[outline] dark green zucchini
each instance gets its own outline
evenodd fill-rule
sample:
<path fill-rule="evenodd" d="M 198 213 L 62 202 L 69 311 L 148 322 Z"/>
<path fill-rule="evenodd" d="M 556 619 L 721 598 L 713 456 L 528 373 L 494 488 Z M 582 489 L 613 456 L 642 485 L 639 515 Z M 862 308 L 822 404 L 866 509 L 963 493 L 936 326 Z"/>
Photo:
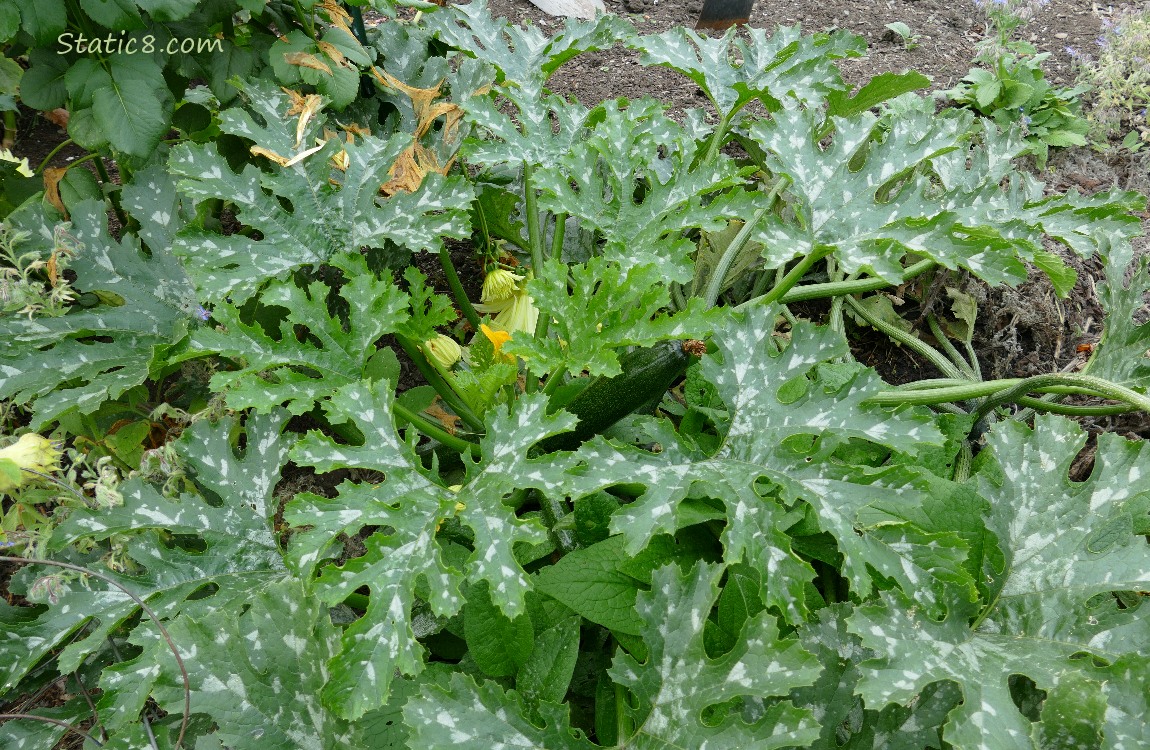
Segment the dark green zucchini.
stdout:
<path fill-rule="evenodd" d="M 621 373 L 615 376 L 594 378 L 565 404 L 561 408 L 575 415 L 580 420 L 574 431 L 554 436 L 538 443 L 543 452 L 573 449 L 589 438 L 604 431 L 626 416 L 659 399 L 686 370 L 692 359 L 679 340 L 661 343 L 649 348 L 638 349 L 620 356 Z"/>

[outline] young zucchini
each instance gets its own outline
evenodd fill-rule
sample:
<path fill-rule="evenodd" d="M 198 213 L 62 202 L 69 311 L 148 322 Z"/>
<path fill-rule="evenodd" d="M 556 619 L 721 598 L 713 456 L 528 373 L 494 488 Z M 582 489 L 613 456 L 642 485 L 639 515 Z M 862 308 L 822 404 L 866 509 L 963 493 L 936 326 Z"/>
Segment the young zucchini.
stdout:
<path fill-rule="evenodd" d="M 692 360 L 679 340 L 661 343 L 649 348 L 638 349 L 620 356 L 621 374 L 611 377 L 596 377 L 561 408 L 577 416 L 580 420 L 574 431 L 550 437 L 538 444 L 543 452 L 573 449 L 592 436 L 601 433 L 629 414 L 650 403 L 656 402 L 685 371 Z"/>

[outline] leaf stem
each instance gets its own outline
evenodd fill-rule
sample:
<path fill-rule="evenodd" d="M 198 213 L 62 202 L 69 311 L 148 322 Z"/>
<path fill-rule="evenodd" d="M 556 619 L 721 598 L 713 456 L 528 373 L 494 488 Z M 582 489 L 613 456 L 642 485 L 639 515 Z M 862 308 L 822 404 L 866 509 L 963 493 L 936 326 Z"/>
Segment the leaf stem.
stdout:
<path fill-rule="evenodd" d="M 439 251 L 440 262 L 450 289 L 464 316 L 471 325 L 474 331 L 478 331 L 481 323 L 481 318 L 475 310 L 467 296 L 446 246 L 445 244 Z"/>
<path fill-rule="evenodd" d="M 941 372 L 948 377 L 962 380 L 964 373 L 960 370 L 940 352 L 916 336 L 884 321 L 867 309 L 853 297 L 848 296 L 844 298 L 847 304 L 854 312 L 894 341 L 905 345 L 928 360 Z"/>
<path fill-rule="evenodd" d="M 430 420 L 415 412 L 396 400 L 392 406 L 395 414 L 407 421 L 420 432 L 461 453 L 468 452 L 478 457 L 478 445 L 453 435 L 446 430 L 434 424 Z"/>
<path fill-rule="evenodd" d="M 566 364 L 561 364 L 558 368 L 550 374 L 542 390 L 543 394 L 550 397 L 562 382 L 567 369 Z"/>
<path fill-rule="evenodd" d="M 784 304 L 815 299 L 861 293 L 887 288 L 895 285 L 877 276 L 864 279 L 806 285 L 789 289 L 778 301 Z M 927 259 L 918 262 L 906 268 L 903 273 L 901 282 L 904 283 L 936 266 L 934 261 Z M 739 305 L 736 309 L 762 301 L 762 295 L 757 295 L 751 299 Z"/>
<path fill-rule="evenodd" d="M 813 265 L 818 261 L 830 254 L 833 248 L 829 245 L 814 249 L 788 272 L 783 277 L 774 288 L 758 299 L 764 304 L 769 304 L 781 301 L 787 291 L 796 285 Z"/>
<path fill-rule="evenodd" d="M 926 405 L 968 400 L 988 396 L 992 396 L 971 415 L 977 415 L 976 422 L 999 404 L 1015 400 L 1030 393 L 1065 393 L 1101 397 L 1125 402 L 1135 409 L 1150 412 L 1150 397 L 1103 379 L 1078 373 L 1056 373 L 1029 377 L 977 382 L 967 382 L 963 385 L 932 388 L 914 388 L 917 384 L 912 384 L 893 391 L 885 391 L 869 398 L 864 402 L 881 405 Z"/>
<path fill-rule="evenodd" d="M 36 174 L 41 174 L 55 156 L 63 149 L 74 142 L 70 137 L 59 144 L 48 153 L 41 162 L 39 166 L 36 170 Z M 69 165 L 74 167 L 74 163 Z"/>
<path fill-rule="evenodd" d="M 708 309 L 714 306 L 721 292 L 729 270 L 734 261 L 747 244 L 756 226 L 768 212 L 772 209 L 779 194 L 789 182 L 789 178 L 785 175 L 780 175 L 776 180 L 769 193 L 763 206 L 754 213 L 750 220 L 745 223 L 732 241 L 724 251 L 708 282 L 703 298 L 705 304 Z"/>
<path fill-rule="evenodd" d="M 939 343 L 945 353 L 956 367 L 961 371 L 962 375 L 971 380 L 980 380 L 972 367 L 953 345 L 942 329 L 935 315 L 927 314 L 926 319 L 933 336 Z"/>

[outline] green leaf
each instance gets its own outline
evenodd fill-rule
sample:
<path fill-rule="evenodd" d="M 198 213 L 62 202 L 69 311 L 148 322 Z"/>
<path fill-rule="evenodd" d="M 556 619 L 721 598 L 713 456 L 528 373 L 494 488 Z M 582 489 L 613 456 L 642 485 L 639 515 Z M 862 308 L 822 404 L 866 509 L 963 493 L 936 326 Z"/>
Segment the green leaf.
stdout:
<path fill-rule="evenodd" d="M 1134 262 L 1133 272 L 1128 283 L 1124 280 L 1131 257 L 1125 253 L 1115 253 L 1105 262 L 1106 282 L 1099 285 L 1098 293 L 1106 311 L 1105 324 L 1102 337 L 1085 370 L 1091 374 L 1145 393 L 1150 392 L 1150 322 L 1137 323 L 1138 316 L 1143 308 L 1145 295 L 1150 289 L 1150 267 L 1144 257 Z"/>
<path fill-rule="evenodd" d="M 573 676 L 579 654 L 581 618 L 572 614 L 560 618 L 536 635 L 533 650 L 516 675 L 516 689 L 528 704 L 535 705 L 542 703 L 560 704 L 565 698 Z"/>
<path fill-rule="evenodd" d="M 239 368 L 217 373 L 211 380 L 212 391 L 226 394 L 230 408 L 265 410 L 285 404 L 294 415 L 310 412 L 315 402 L 327 398 L 339 388 L 367 378 L 367 362 L 375 352 L 374 343 L 384 334 L 394 332 L 407 318 L 407 297 L 394 284 L 389 272 L 377 277 L 360 255 L 347 258 L 348 280 L 338 291 L 340 301 L 346 305 L 346 323 L 331 313 L 331 289 L 321 282 L 311 282 L 305 290 L 291 281 L 272 281 L 259 298 L 263 305 L 276 305 L 289 310 L 275 338 L 269 337 L 259 323 L 245 324 L 238 309 L 226 303 L 215 307 L 212 315 L 225 329 L 201 327 L 193 334 L 191 346 L 200 351 L 221 354 L 242 363 Z"/>
<path fill-rule="evenodd" d="M 984 162 L 975 147 L 972 154 L 963 139 L 973 116 L 965 111 L 946 111 L 937 116 L 912 111 L 879 119 L 867 112 L 850 118 L 831 118 L 834 128 L 833 142 L 825 148 L 818 139 L 818 112 L 796 109 L 778 113 L 770 120 L 757 121 L 750 128 L 751 135 L 767 152 L 767 165 L 773 172 L 788 175 L 798 223 L 784 223 L 776 217 L 759 226 L 755 238 L 770 249 L 765 254 L 769 268 L 829 247 L 846 272 L 868 272 L 896 283 L 901 282 L 902 258 L 907 252 L 931 258 L 950 268 L 963 267 L 992 284 L 1025 280 L 1025 267 L 1016 255 L 1026 258 L 1039 247 L 1037 231 L 1019 226 L 1016 216 L 989 211 L 995 203 L 1004 166 Z M 930 175 L 935 161 L 951 153 L 962 159 L 959 185 L 946 186 L 952 195 L 942 197 Z M 979 189 L 977 198 L 965 194 Z"/>
<path fill-rule="evenodd" d="M 863 665 L 860 692 L 871 708 L 910 700 L 924 685 L 946 678 L 961 686 L 965 702 L 951 716 L 943 737 L 956 748 L 1032 747 L 1030 722 L 1014 706 L 1007 681 L 1011 674 L 1023 674 L 1048 693 L 1067 680 L 1082 686 L 1077 699 L 1084 705 L 1097 699 L 1099 679 L 1092 675 L 1091 659 L 1071 658 L 1086 652 L 1111 660 L 1141 645 L 1146 619 L 1136 610 L 1120 609 L 1106 592 L 1144 589 L 1150 577 L 1150 550 L 1144 537 L 1134 535 L 1131 518 L 1144 516 L 1150 501 L 1150 480 L 1140 469 L 1150 458 L 1150 448 L 1109 434 L 1100 435 L 1095 470 L 1086 482 L 1072 483 L 1066 473 L 1086 439 L 1080 428 L 1066 419 L 1048 416 L 1037 418 L 1034 431 L 1014 422 L 1004 422 L 991 433 L 978 477 L 979 492 L 991 503 L 988 525 L 998 538 L 1004 566 L 993 573 L 990 603 L 975 605 L 953 596 L 947 617 L 939 622 L 924 615 L 900 594 L 884 595 L 882 603 L 860 607 L 850 621 L 850 629 L 881 657 Z M 1045 715 L 1041 731 L 1047 736 L 1081 732 L 1077 718 L 1068 714 L 1065 721 Z M 1132 640 L 1123 626 L 1136 625 L 1138 636 Z"/>
<path fill-rule="evenodd" d="M 57 37 L 67 28 L 67 15 L 65 3 L 21 3 L 20 8 L 23 19 L 23 29 L 33 37 L 37 45 L 46 50 L 55 43 Z"/>
<path fill-rule="evenodd" d="M 114 149 L 141 158 L 149 156 L 169 129 L 174 102 L 163 77 L 161 67 L 151 58 L 145 55 L 115 54 L 108 59 L 107 76 L 92 92 L 92 106 L 97 124 Z"/>
<path fill-rule="evenodd" d="M 621 372 L 616 349 L 625 346 L 649 346 L 668 339 L 703 338 L 712 326 L 709 322 L 717 316 L 705 314 L 700 299 L 674 315 L 659 314 L 670 302 L 670 294 L 662 273 L 654 265 L 634 266 L 625 272 L 618 266 L 600 257 L 573 266 L 554 260 L 546 263 L 542 276 L 527 283 L 531 298 L 542 314 L 551 316 L 557 337 L 535 338 L 518 332 L 505 350 L 523 357 L 529 370 L 540 376 L 563 366 L 573 373 L 587 371 L 591 376 L 614 376 Z"/>
<path fill-rule="evenodd" d="M 1033 263 L 1048 276 L 1058 297 L 1065 299 L 1073 288 L 1077 280 L 1077 272 L 1064 261 L 1060 256 L 1040 249 L 1033 254 Z"/>
<path fill-rule="evenodd" d="M 67 59 L 62 55 L 57 54 L 46 46 L 33 49 L 28 54 L 29 68 L 21 78 L 21 100 L 27 107 L 47 111 L 64 106 L 67 101 L 68 94 L 64 76 L 70 68 Z M 44 8 L 54 7 L 45 3 Z M 25 8 L 34 7 L 26 3 Z"/>
<path fill-rule="evenodd" d="M 631 635 L 640 635 L 642 623 L 635 609 L 636 598 L 640 590 L 640 581 L 619 571 L 619 567 L 626 559 L 622 536 L 613 536 L 603 541 L 567 554 L 555 564 L 545 568 L 536 576 L 535 589 L 563 603 L 588 620 L 618 632 Z"/>
<path fill-rule="evenodd" d="M 67 552 L 69 545 L 131 535 L 130 560 L 122 560 L 123 573 L 105 571 L 173 623 L 186 619 L 197 621 L 217 611 L 231 618 L 235 609 L 287 576 L 272 526 L 276 507 L 272 494 L 286 460 L 290 440 L 281 436 L 287 414 L 249 417 L 245 429 L 247 449 L 237 458 L 231 442 L 236 419 L 228 417 L 215 424 L 202 420 L 189 427 L 175 444 L 175 454 L 198 484 L 199 494 L 188 492 L 171 499 L 138 477 L 119 486 L 123 505 L 95 510 L 78 508 L 55 530 L 52 541 L 55 556 L 80 563 Z M 89 655 L 104 648 L 105 637 L 135 616 L 139 607 L 120 591 L 96 579 L 67 585 L 56 603 L 45 609 L 0 607 L 0 618 L 10 636 L 0 647 L 4 690 L 46 652 L 65 643 L 75 630 L 91 622 L 85 636 L 59 651 L 59 670 L 72 673 Z M 160 674 L 155 664 L 168 650 L 158 640 L 153 622 L 147 616 L 130 626 L 138 636 L 155 639 L 152 658 L 136 662 L 132 679 L 106 686 L 101 703 L 101 721 L 111 732 L 136 720 Z M 172 544 L 172 535 L 198 541 L 195 545 Z M 16 648 L 19 658 L 4 652 Z"/>
<path fill-rule="evenodd" d="M 538 712 L 545 724 L 541 727 L 528 718 L 526 708 L 514 691 L 506 692 L 493 681 L 477 685 L 470 677 L 456 672 L 440 684 L 425 684 L 423 693 L 410 699 L 403 709 L 404 721 L 412 729 L 410 746 L 435 750 L 490 750 L 494 747 L 526 750 L 536 748 L 551 750 L 594 750 L 597 746 L 589 741 L 581 731 L 571 728 L 567 707 L 540 702 Z"/>
<path fill-rule="evenodd" d="M 783 100 L 792 96 L 815 107 L 832 92 L 848 90 L 834 61 L 838 59 L 863 56 L 866 42 L 861 38 L 843 31 L 802 35 L 800 27 L 778 26 L 770 36 L 765 29 L 744 27 L 748 38 L 730 32 L 719 38 L 710 38 L 680 27 L 659 34 L 636 37 L 628 42 L 628 46 L 641 51 L 640 61 L 645 65 L 663 65 L 681 73 L 698 85 L 725 118 L 752 100 L 758 99 L 774 112 Z"/>
<path fill-rule="evenodd" d="M 169 168 L 181 178 L 180 189 L 193 200 L 222 199 L 235 205 L 237 218 L 263 235 L 258 241 L 239 233 L 224 235 L 200 229 L 185 230 L 177 239 L 174 252 L 189 259 L 189 272 L 206 297 L 213 299 L 229 297 L 237 304 L 249 299 L 266 280 L 281 278 L 301 267 L 328 263 L 342 268 L 365 247 L 392 247 L 391 242 L 413 251 L 440 249 L 444 237 L 468 237 L 467 213 L 473 193 L 462 178 L 428 175 L 417 193 L 400 192 L 386 199 L 378 198 L 379 187 L 389 180 L 388 171 L 411 142 L 410 135 L 395 134 L 386 141 L 368 136 L 356 144 L 338 144 L 348 155 L 348 168 L 340 175 L 327 158 L 337 149 L 334 143 L 288 168 L 272 164 L 266 173 L 248 163 L 237 175 L 214 145 L 184 144 L 173 150 Z M 248 111 L 233 108 L 221 114 L 221 130 L 249 139 L 283 157 L 293 157 L 321 134 L 324 118 L 316 116 L 304 131 L 300 147 L 296 146 L 295 123 L 282 116 L 289 106 L 287 96 L 267 83 L 250 83 L 246 91 L 252 111 L 267 123 L 259 126 Z M 288 201 L 293 211 L 286 212 L 281 201 Z"/>
<path fill-rule="evenodd" d="M 80 0 L 80 7 L 91 20 L 104 27 L 116 30 L 127 30 L 140 28 L 144 25 L 134 0 Z"/>
<path fill-rule="evenodd" d="M 503 501 L 517 487 L 555 492 L 570 461 L 561 457 L 524 460 L 529 446 L 555 432 L 570 429 L 575 420 L 568 415 L 545 415 L 546 398 L 541 394 L 519 398 L 510 414 L 498 408 L 488 413 L 486 436 L 481 443 L 482 462 L 466 460 L 462 488 L 456 494 L 429 478 L 411 442 L 402 441 L 391 420 L 393 398 L 390 385 L 385 381 L 371 384 L 357 383 L 339 389 L 324 406 L 333 422 L 351 421 L 367 439 L 362 446 L 341 445 L 313 431 L 292 450 L 292 460 L 324 472 L 353 467 L 382 472 L 388 480 L 381 484 L 342 482 L 334 499 L 303 492 L 286 505 L 285 520 L 309 528 L 295 535 L 288 559 L 297 571 L 310 578 L 318 563 L 341 534 L 355 535 L 366 527 L 379 527 L 363 541 L 367 552 L 338 566 L 327 566 L 314 585 L 317 596 L 334 607 L 363 585 L 372 591 L 366 614 L 345 630 L 342 650 L 331 665 L 332 677 L 324 692 L 325 701 L 345 717 L 356 718 L 385 702 L 394 671 L 414 676 L 423 666 L 421 649 L 411 628 L 411 613 L 417 581 L 425 576 L 431 593 L 430 604 L 436 616 L 452 616 L 464 603 L 459 589 L 464 580 L 489 582 L 493 603 L 510 619 L 522 614 L 529 581 L 513 552 L 515 542 L 543 543 L 547 533 L 535 522 L 518 518 Z M 474 549 L 463 574 L 447 563 L 435 534 L 445 520 L 456 517 L 474 532 Z"/>
<path fill-rule="evenodd" d="M 718 353 L 703 358 L 702 371 L 727 406 L 731 423 L 717 451 L 708 454 L 688 445 L 668 427 L 653 427 L 650 436 L 662 449 L 657 454 L 596 439 L 584 444 L 577 453 L 587 467 L 572 479 L 571 494 L 591 493 L 616 484 L 643 484 L 643 496 L 613 514 L 610 529 L 625 536 L 627 553 L 636 554 L 657 533 L 673 533 L 682 523 L 683 501 L 696 483 L 724 504 L 728 522 L 722 537 L 727 562 L 745 561 L 770 573 L 763 599 L 794 623 L 804 619 L 804 582 L 814 577 L 810 567 L 791 550 L 789 538 L 779 527 L 785 512 L 781 502 L 809 502 L 824 529 L 834 535 L 846 557 L 844 573 L 860 593 L 871 591 L 873 569 L 897 581 L 936 606 L 938 590 L 926 568 L 939 563 L 956 574 L 964 554 L 958 537 L 911 538 L 859 535 L 855 516 L 869 504 L 898 497 L 903 490 L 883 485 L 885 470 L 876 473 L 842 466 L 825 458 L 840 443 L 852 437 L 916 454 L 923 444 L 942 442 L 939 433 L 919 413 L 889 413 L 863 403 L 885 386 L 867 370 L 832 389 L 815 379 L 804 394 L 785 405 L 779 400 L 779 386 L 810 374 L 817 363 L 848 354 L 843 335 L 801 322 L 792 329 L 790 345 L 783 349 L 772 336 L 777 308 L 755 306 L 740 317 L 732 314 L 713 334 Z M 809 453 L 792 447 L 787 439 L 800 435 L 818 436 L 818 447 Z M 765 487 L 755 487 L 762 477 L 778 488 L 778 498 Z"/>
<path fill-rule="evenodd" d="M 596 112 L 597 122 L 584 140 L 574 145 L 534 175 L 541 191 L 539 207 L 579 218 L 585 228 L 597 230 L 607 240 L 601 254 L 627 271 L 638 266 L 653 265 L 666 281 L 690 282 L 694 275 L 689 257 L 696 245 L 682 235 L 686 229 L 720 230 L 726 227 L 725 219 L 746 217 L 766 196 L 735 189 L 743 183 L 736 163 L 726 156 L 691 169 L 696 143 L 683 128 L 665 115 L 663 105 L 646 98 L 636 102 L 606 101 Z"/>
<path fill-rule="evenodd" d="M 213 716 L 218 726 L 217 737 L 227 747 L 236 750 L 256 750 L 269 747 L 303 747 L 331 750 L 355 745 L 355 738 L 349 726 L 323 707 L 318 697 L 329 676 L 324 664 L 339 648 L 339 634 L 323 605 L 310 596 L 299 581 L 285 581 L 253 596 L 242 613 L 222 611 L 202 618 L 182 617 L 168 626 L 173 639 L 196 656 L 184 659 L 192 691 L 193 710 Z M 158 704 L 167 712 L 178 715 L 183 711 L 184 696 L 172 655 L 162 647 L 168 680 L 156 691 Z M 129 662 L 118 670 L 119 681 L 142 676 L 143 664 Z"/>
<path fill-rule="evenodd" d="M 821 669 L 816 659 L 793 640 L 781 640 L 773 619 L 764 612 L 747 621 L 734 648 L 716 660 L 707 659 L 703 644 L 703 627 L 718 595 L 718 582 L 725 568 L 700 562 L 691 571 L 683 572 L 673 564 L 655 571 L 651 592 L 642 593 L 636 606 L 643 623 L 642 634 L 650 654 L 643 665 L 627 654 L 616 655 L 609 673 L 614 681 L 630 690 L 637 704 L 625 706 L 635 728 L 635 735 L 620 746 L 639 748 L 733 747 L 761 749 L 809 744 L 819 733 L 809 711 L 795 708 L 788 699 L 776 701 L 748 721 L 738 715 L 720 715 L 703 724 L 703 714 L 708 708 L 737 699 L 764 699 L 788 695 L 792 689 L 813 683 Z"/>
<path fill-rule="evenodd" d="M 582 53 L 612 46 L 616 40 L 633 34 L 633 27 L 618 17 L 606 13 L 588 22 L 567 18 L 563 28 L 552 36 L 546 36 L 534 26 L 513 25 L 505 18 L 492 16 L 485 0 L 479 0 L 465 5 L 453 5 L 449 12 L 435 13 L 428 21 L 435 34 L 445 43 L 494 66 L 499 72 L 501 85 L 521 91 L 526 99 L 540 97 L 545 81 L 564 63 Z"/>
<path fill-rule="evenodd" d="M 93 301 L 89 307 L 76 306 L 68 315 L 57 318 L 10 316 L 0 319 L 0 398 L 10 398 L 21 404 L 34 404 L 33 430 L 75 408 L 87 415 L 145 380 L 155 363 L 162 360 L 166 349 L 181 339 L 193 322 L 198 305 L 193 289 L 175 258 L 164 248 L 155 249 L 150 256 L 143 254 L 137 239 L 128 233 L 118 242 L 109 236 L 104 203 L 82 200 L 72 211 L 71 228 L 51 223 L 40 206 L 28 204 L 8 217 L 14 228 L 31 233 L 25 252 L 35 252 L 45 261 L 55 252 L 74 251 L 71 267 L 78 276 L 73 286 Z M 149 172 L 143 175 L 142 190 L 148 183 Z"/>
<path fill-rule="evenodd" d="M 463 609 L 465 638 L 468 646 L 468 652 L 482 671 L 492 677 L 506 677 L 514 674 L 528 662 L 535 644 L 531 616 L 526 612 L 510 620 L 491 600 L 488 583 L 479 581 L 469 589 L 466 603 Z"/>
<path fill-rule="evenodd" d="M 852 95 L 843 90 L 834 90 L 828 96 L 828 116 L 847 117 L 860 113 L 898 96 L 929 86 L 931 82 L 929 78 L 917 72 L 911 71 L 901 74 L 887 72 L 875 76 Z M 905 24 L 896 23 L 887 25 L 906 40 L 910 35 L 910 30 Z M 899 25 L 902 29 L 894 29 Z"/>

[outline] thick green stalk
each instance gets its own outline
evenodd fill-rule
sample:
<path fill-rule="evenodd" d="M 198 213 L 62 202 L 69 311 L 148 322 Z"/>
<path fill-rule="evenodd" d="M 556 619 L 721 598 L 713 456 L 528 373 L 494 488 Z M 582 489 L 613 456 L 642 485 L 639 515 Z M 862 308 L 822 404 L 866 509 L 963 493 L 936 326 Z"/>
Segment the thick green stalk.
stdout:
<path fill-rule="evenodd" d="M 35 170 L 37 174 L 41 174 L 55 156 L 64 148 L 73 143 L 73 140 L 70 138 L 65 140 L 52 149 L 44 158 L 37 169 Z"/>
<path fill-rule="evenodd" d="M 1077 373 L 1056 373 L 1031 377 L 986 399 L 972 414 L 976 422 L 984 417 L 999 405 L 1016 400 L 1027 394 L 1044 388 L 1062 386 L 1085 389 L 1104 398 L 1122 402 L 1142 411 L 1150 412 L 1150 397 L 1101 378 Z"/>
<path fill-rule="evenodd" d="M 806 256 L 788 272 L 784 276 L 781 281 L 777 283 L 775 287 L 760 298 L 765 305 L 781 301 L 787 292 L 796 285 L 815 263 L 825 257 L 831 252 L 832 248 L 827 246 L 816 249 Z"/>
<path fill-rule="evenodd" d="M 474 331 L 479 331 L 481 320 L 468 298 L 451 259 L 447 246 L 440 248 L 439 257 L 450 289 L 464 316 L 471 325 Z"/>
<path fill-rule="evenodd" d="M 927 314 L 926 319 L 932 334 L 942 347 L 945 353 L 964 376 L 971 380 L 979 379 L 971 366 L 953 345 L 942 329 L 936 317 L 932 314 Z"/>
<path fill-rule="evenodd" d="M 477 457 L 479 456 L 479 445 L 453 435 L 407 407 L 398 401 L 394 401 L 393 406 L 395 414 L 407 421 L 421 433 L 461 453 L 468 452 Z"/>
<path fill-rule="evenodd" d="M 555 371 L 550 374 L 543 388 L 543 393 L 549 397 L 553 393 L 563 381 L 567 369 L 566 366 L 561 364 Z"/>
<path fill-rule="evenodd" d="M 1029 411 L 1040 411 L 1073 417 L 1094 416 L 1107 416 L 1131 412 L 1137 408 L 1126 404 L 1104 405 L 1091 406 L 1083 405 L 1069 405 L 1058 402 L 1027 396 L 1022 396 L 1013 400 L 1019 405 L 1025 407 Z M 1026 416 L 1021 412 L 1011 418 L 1025 421 Z"/>
<path fill-rule="evenodd" d="M 709 308 L 714 306 L 721 292 L 723 284 L 733 262 L 749 241 L 756 226 L 772 208 L 779 194 L 790 179 L 784 175 L 777 178 L 768 195 L 764 206 L 756 211 L 750 220 L 746 222 L 732 241 L 725 250 L 713 272 L 709 281 L 703 297 L 705 304 Z"/>
<path fill-rule="evenodd" d="M 789 304 L 795 302 L 854 294 L 859 294 L 891 287 L 893 284 L 881 278 L 872 277 L 866 279 L 805 285 L 789 289 L 778 301 L 784 304 Z M 901 281 L 905 282 L 933 268 L 936 264 L 930 260 L 922 260 L 906 268 Z M 740 304 L 738 308 L 763 301 L 766 295 L 756 295 L 752 299 Z"/>
<path fill-rule="evenodd" d="M 1096 377 L 1074 373 L 1064 374 L 1046 374 L 1023 379 L 1017 378 L 968 383 L 963 385 L 926 389 L 916 389 L 909 387 L 880 393 L 867 399 L 867 403 L 895 406 L 900 405 L 927 405 L 969 400 L 974 398 L 989 397 L 974 413 L 977 421 L 997 405 L 1011 401 L 1030 393 L 1070 393 L 1107 398 L 1124 402 L 1139 410 L 1150 412 L 1150 398 L 1124 387 Z"/>
<path fill-rule="evenodd" d="M 914 335 L 883 321 L 869 311 L 852 297 L 845 297 L 845 301 L 857 315 L 863 318 L 871 325 L 885 334 L 893 340 L 904 345 L 918 353 L 929 361 L 946 376 L 957 379 L 962 379 L 964 374 L 949 360 L 941 353 Z"/>

